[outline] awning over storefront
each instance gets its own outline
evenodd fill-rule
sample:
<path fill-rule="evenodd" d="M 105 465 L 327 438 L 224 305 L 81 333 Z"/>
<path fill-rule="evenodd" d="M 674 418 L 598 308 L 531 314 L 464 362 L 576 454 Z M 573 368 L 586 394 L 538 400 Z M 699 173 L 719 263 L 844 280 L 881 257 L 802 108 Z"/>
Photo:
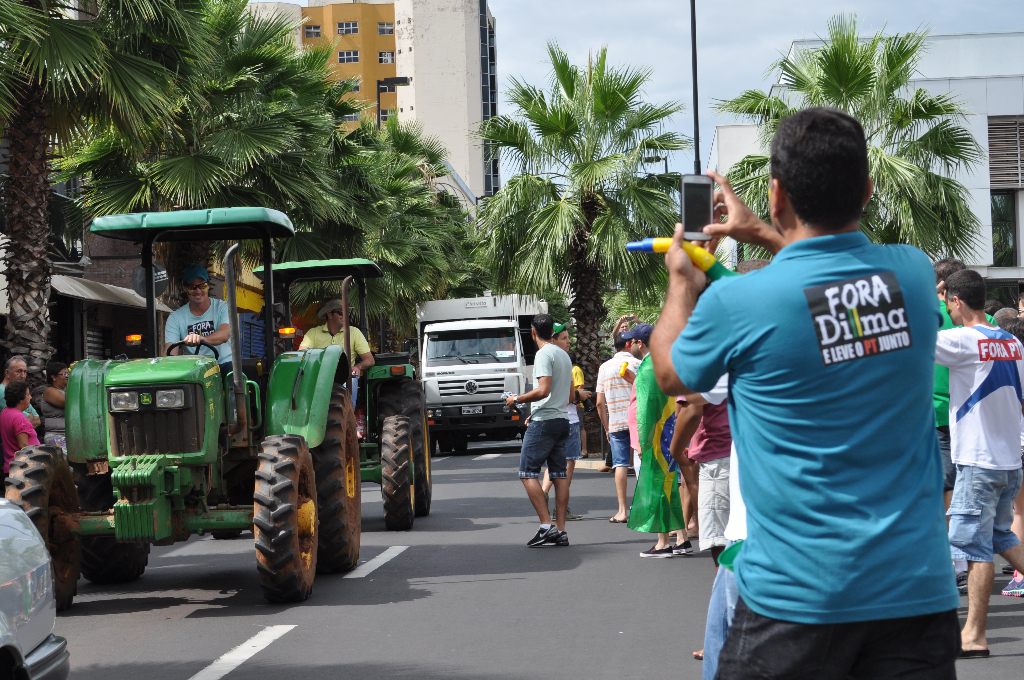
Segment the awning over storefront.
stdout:
<path fill-rule="evenodd" d="M 88 280 L 60 275 L 55 275 L 51 277 L 51 288 L 59 294 L 79 299 L 100 303 L 145 309 L 146 305 L 145 299 L 129 289 Z M 172 310 L 157 300 L 155 309 L 169 314 Z"/>

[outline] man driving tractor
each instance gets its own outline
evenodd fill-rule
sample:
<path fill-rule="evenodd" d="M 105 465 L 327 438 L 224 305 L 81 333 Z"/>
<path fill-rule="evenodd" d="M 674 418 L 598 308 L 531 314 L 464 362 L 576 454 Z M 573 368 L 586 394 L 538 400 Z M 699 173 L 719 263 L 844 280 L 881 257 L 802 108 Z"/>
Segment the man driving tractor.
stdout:
<path fill-rule="evenodd" d="M 311 329 L 306 333 L 298 349 L 312 349 L 325 348 L 332 345 L 342 345 L 344 341 L 343 327 L 344 323 L 343 302 L 337 298 L 327 302 L 318 312 L 318 317 L 327 323 Z M 358 388 L 358 379 L 364 371 L 374 366 L 375 362 L 367 341 L 359 329 L 351 324 L 349 328 L 350 346 L 345 348 L 346 354 L 355 360 L 352 367 L 353 385 L 352 399 L 354 404 Z"/>
<path fill-rule="evenodd" d="M 165 355 L 170 345 L 183 341 L 187 347 L 199 347 L 193 354 L 215 355 L 208 347 L 200 347 L 200 341 L 216 347 L 217 359 L 222 374 L 226 376 L 232 369 L 232 356 L 230 343 L 229 308 L 225 301 L 209 298 L 209 276 L 206 268 L 200 265 L 191 265 L 184 270 L 183 285 L 188 297 L 188 304 L 181 307 L 170 314 L 165 325 Z M 183 354 L 183 348 L 177 348 L 176 353 Z"/>

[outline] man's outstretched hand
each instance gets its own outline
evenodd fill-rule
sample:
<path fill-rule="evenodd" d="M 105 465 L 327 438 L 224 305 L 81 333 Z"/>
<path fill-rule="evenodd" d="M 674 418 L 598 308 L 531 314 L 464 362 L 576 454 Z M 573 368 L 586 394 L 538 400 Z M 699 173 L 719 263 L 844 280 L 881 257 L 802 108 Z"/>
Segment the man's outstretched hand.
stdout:
<path fill-rule="evenodd" d="M 714 197 L 715 208 L 714 213 L 715 222 L 703 228 L 704 233 L 717 238 L 728 236 L 739 242 L 762 246 L 774 255 L 785 245 L 780 233 L 762 220 L 738 197 L 725 177 L 713 171 L 705 173 L 717 182 L 720 188 Z M 725 222 L 717 221 L 723 216 L 728 217 Z"/>

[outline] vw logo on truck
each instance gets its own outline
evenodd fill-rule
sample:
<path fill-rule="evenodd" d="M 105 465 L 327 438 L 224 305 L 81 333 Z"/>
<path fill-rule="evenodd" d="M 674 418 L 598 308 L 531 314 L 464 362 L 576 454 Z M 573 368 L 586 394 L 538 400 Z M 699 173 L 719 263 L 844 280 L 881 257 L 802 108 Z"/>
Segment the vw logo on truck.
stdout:
<path fill-rule="evenodd" d="M 474 380 L 468 380 L 465 384 L 464 388 L 467 393 L 471 395 L 476 394 L 479 388 L 478 383 Z"/>

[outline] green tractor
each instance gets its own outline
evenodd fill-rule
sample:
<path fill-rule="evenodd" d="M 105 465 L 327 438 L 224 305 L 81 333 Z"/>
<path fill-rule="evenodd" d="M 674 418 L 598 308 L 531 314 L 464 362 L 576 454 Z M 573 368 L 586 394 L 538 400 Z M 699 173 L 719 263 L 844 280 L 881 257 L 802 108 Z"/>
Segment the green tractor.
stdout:
<path fill-rule="evenodd" d="M 356 391 L 361 480 L 381 484 L 385 526 L 390 530 L 407 530 L 413 527 L 414 517 L 429 515 L 432 495 L 430 453 L 426 440 L 427 425 L 422 384 L 416 377 L 408 352 L 375 354 L 375 363 L 361 379 Z M 383 277 L 383 273 L 374 262 L 364 259 L 334 259 L 273 264 L 274 286 L 289 291 L 285 304 L 285 318 L 291 321 L 290 293 L 293 283 L 342 281 L 342 298 L 347 332 L 349 287 L 353 282 L 358 286 L 360 323 L 363 333 L 367 334 L 366 301 L 366 279 Z M 265 269 L 259 266 L 254 272 L 262 281 Z"/>
<path fill-rule="evenodd" d="M 95 583 L 123 583 L 140 577 L 147 564 L 150 545 L 166 545 L 208 532 L 221 537 L 252 528 L 258 575 L 265 597 L 272 602 L 299 602 L 310 596 L 316 572 L 345 572 L 358 564 L 361 525 L 360 482 L 372 469 L 362 465 L 349 387 L 350 362 L 340 346 L 274 355 L 274 314 L 265 314 L 266 352 L 262 359 L 241 359 L 234 262 L 237 244 L 228 249 L 225 265 L 234 371 L 223 377 L 216 358 L 204 355 L 160 356 L 152 249 L 156 241 L 260 240 L 265 268 L 273 264 L 272 239 L 291 237 L 295 231 L 285 214 L 264 208 L 231 208 L 110 216 L 95 219 L 90 230 L 97 235 L 141 243 L 146 282 L 147 326 L 143 339 L 149 358 L 132 360 L 83 360 L 72 365 L 67 392 L 67 453 L 56 447 L 32 446 L 18 452 L 6 481 L 6 497 L 22 506 L 46 540 L 55 568 L 55 592 L 59 610 L 71 605 L 80 573 Z M 412 432 L 391 419 L 379 447 L 408 447 Z M 266 310 L 274 309 L 273 286 L 264 286 Z M 415 503 L 410 490 L 409 513 Z"/>

